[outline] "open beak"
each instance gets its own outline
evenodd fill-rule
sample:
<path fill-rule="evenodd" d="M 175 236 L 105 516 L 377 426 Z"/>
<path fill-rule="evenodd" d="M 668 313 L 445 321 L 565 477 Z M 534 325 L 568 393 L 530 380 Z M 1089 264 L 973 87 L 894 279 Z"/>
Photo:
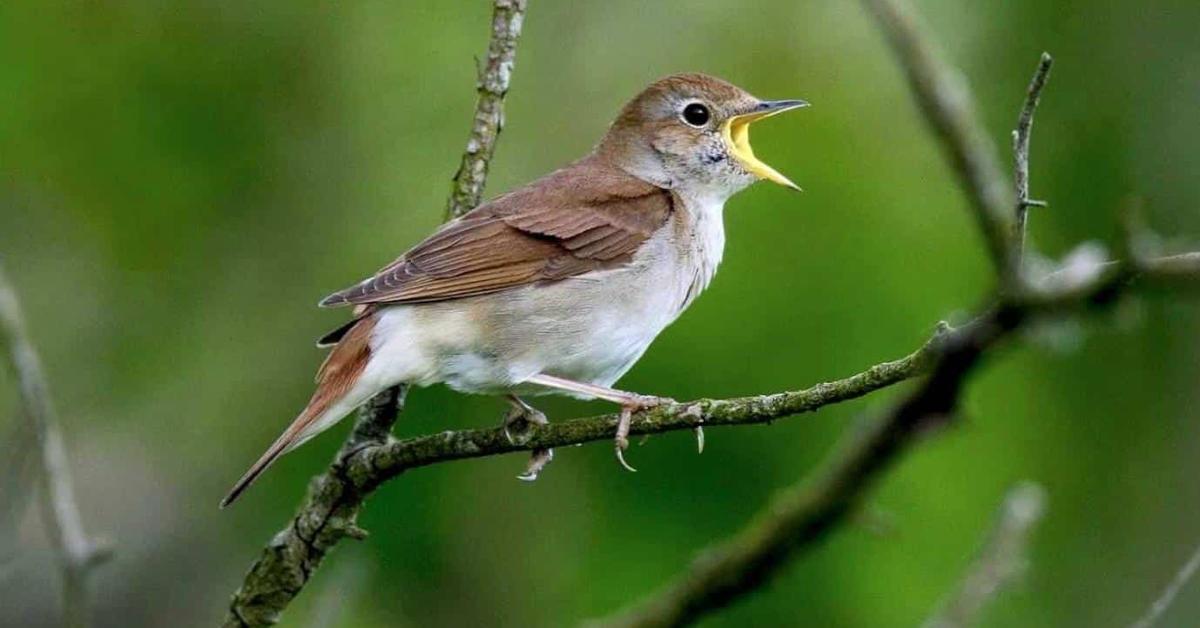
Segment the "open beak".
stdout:
<path fill-rule="evenodd" d="M 779 100 L 777 101 L 762 101 L 748 112 L 730 117 L 722 124 L 721 132 L 730 151 L 738 160 L 745 169 L 759 178 L 768 180 L 800 192 L 801 188 L 773 168 L 759 160 L 754 154 L 749 139 L 749 127 L 751 123 L 790 110 L 810 106 L 804 100 Z"/>

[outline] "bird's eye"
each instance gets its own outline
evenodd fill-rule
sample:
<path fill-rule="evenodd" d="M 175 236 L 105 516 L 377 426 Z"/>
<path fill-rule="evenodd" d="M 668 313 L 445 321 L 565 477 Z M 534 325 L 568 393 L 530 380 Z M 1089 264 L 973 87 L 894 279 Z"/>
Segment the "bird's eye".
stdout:
<path fill-rule="evenodd" d="M 683 110 L 681 116 L 686 123 L 694 127 L 702 127 L 707 124 L 710 118 L 710 112 L 707 106 L 701 103 L 694 102 L 687 105 Z"/>

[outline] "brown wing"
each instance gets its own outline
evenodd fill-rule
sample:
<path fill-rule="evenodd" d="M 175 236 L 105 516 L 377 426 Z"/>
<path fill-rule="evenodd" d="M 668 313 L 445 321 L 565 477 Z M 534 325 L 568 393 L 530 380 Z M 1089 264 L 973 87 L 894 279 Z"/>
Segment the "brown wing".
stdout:
<path fill-rule="evenodd" d="M 645 240 L 664 225 L 672 209 L 671 193 L 638 179 L 591 157 L 492 201 L 451 222 L 370 279 L 325 298 L 320 305 L 429 302 L 479 295 L 544 281 L 551 281 L 627 263 Z"/>

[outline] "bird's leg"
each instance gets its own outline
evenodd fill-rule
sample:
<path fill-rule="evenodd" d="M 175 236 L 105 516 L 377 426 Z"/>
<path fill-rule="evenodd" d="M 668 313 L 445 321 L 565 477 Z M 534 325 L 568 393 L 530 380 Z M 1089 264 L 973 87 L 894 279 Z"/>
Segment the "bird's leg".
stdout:
<path fill-rule="evenodd" d="M 511 443 L 516 443 L 509 429 L 520 424 L 521 431 L 527 430 L 529 424 L 540 425 L 547 425 L 548 421 L 545 414 L 529 405 L 517 396 L 511 394 L 506 397 L 512 409 L 506 414 L 502 427 L 506 438 Z M 553 448 L 538 448 L 533 450 L 525 471 L 516 478 L 526 481 L 536 480 L 539 474 L 553 458 Z"/>
<path fill-rule="evenodd" d="M 628 446 L 628 437 L 632 415 L 643 410 L 670 403 L 675 403 L 673 399 L 642 395 L 587 383 L 578 382 L 544 374 L 539 374 L 529 378 L 527 382 L 561 390 L 582 394 L 617 404 L 621 407 L 621 411 L 614 440 L 616 456 L 620 464 L 629 471 L 637 471 L 624 460 L 623 452 Z"/>

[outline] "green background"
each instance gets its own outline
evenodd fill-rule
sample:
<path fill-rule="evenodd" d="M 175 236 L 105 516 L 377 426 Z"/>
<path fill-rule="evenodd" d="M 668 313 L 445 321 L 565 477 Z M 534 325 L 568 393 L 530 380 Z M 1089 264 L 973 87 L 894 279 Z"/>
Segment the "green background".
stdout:
<path fill-rule="evenodd" d="M 291 515 L 309 477 L 325 466 L 347 424 L 284 459 L 230 511 L 215 508 L 224 491 L 305 403 L 320 356 L 311 341 L 343 320 L 344 312 L 318 310 L 315 301 L 389 261 L 438 225 L 473 107 L 474 56 L 483 52 L 491 14 L 487 2 L 82 2 L 0 2 L 0 254 L 19 288 L 61 412 L 87 527 L 114 538 L 117 558 L 97 573 L 100 626 L 213 626 L 258 549 Z M 925 339 L 938 319 L 961 320 L 991 287 L 990 271 L 964 199 L 915 107 L 892 56 L 858 2 L 573 2 L 532 0 L 488 193 L 508 190 L 586 153 L 623 102 L 658 75 L 705 70 L 768 98 L 805 98 L 814 106 L 755 127 L 756 152 L 806 189 L 799 195 L 763 183 L 729 201 L 725 263 L 712 286 L 620 383 L 624 388 L 682 399 L 741 395 L 805 387 L 906 353 Z M 1076 325 L 1047 326 L 989 361 L 970 385 L 962 424 L 917 448 L 869 499 L 886 530 L 854 522 L 787 567 L 781 578 L 703 625 L 914 626 L 936 606 L 967 564 L 1006 489 L 1020 479 L 1036 479 L 1048 490 L 1049 511 L 1035 538 L 1028 576 L 987 611 L 985 626 L 1122 626 L 1139 616 L 1200 538 L 1199 304 L 1152 295 Z M 779 489 L 808 474 L 859 414 L 880 408 L 899 389 L 767 426 L 710 430 L 702 457 L 687 432 L 656 437 L 628 453 L 639 474 L 621 472 L 605 444 L 564 449 L 536 484 L 515 481 L 525 459 L 516 455 L 418 469 L 384 486 L 361 517 L 372 538 L 340 546 L 289 611 L 284 626 L 562 625 L 608 613 L 652 591 L 681 569 L 700 548 L 733 533 Z M 1200 60 L 1200 4 L 1188 1 L 918 2 L 947 55 L 968 76 L 985 122 L 1007 162 L 1008 136 L 1039 53 L 1048 49 L 1058 60 L 1035 125 L 1033 192 L 1052 206 L 1033 213 L 1031 236 L 1046 255 L 1058 258 L 1084 240 L 1114 241 L 1117 209 L 1138 195 L 1153 226 L 1181 246 L 1200 238 Z M 25 552 L 0 587 L 0 625 L 53 625 L 57 579 L 34 513 L 18 531 Z M 436 388 L 413 392 L 397 434 L 495 425 L 504 403 Z M 1185 590 L 1162 626 L 1200 623 L 1199 584 Z M 606 405 L 548 398 L 540 404 L 553 420 L 605 411 Z M 8 384 L 0 386 L 0 410 L 16 404 Z"/>

